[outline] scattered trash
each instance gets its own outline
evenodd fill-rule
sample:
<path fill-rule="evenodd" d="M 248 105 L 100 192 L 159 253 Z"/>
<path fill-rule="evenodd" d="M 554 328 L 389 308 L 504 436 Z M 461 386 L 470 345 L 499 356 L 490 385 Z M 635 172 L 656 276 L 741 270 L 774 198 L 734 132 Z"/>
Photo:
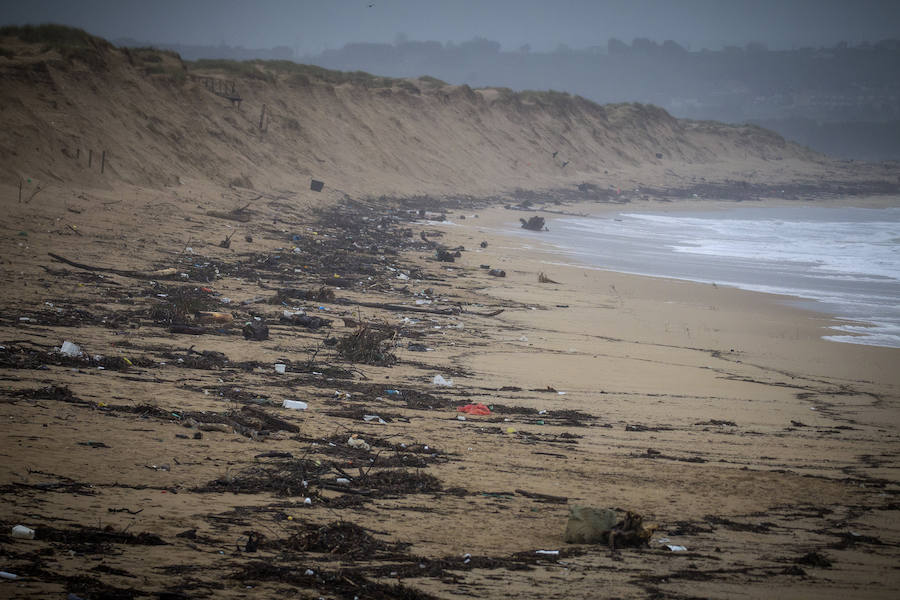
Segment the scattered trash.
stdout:
<path fill-rule="evenodd" d="M 675 552 L 681 552 L 688 551 L 686 547 L 681 545 L 677 545 L 667 544 L 666 546 L 670 551 Z"/>
<path fill-rule="evenodd" d="M 304 500 L 304 504 L 309 505 L 313 504 L 311 498 L 307 497 Z"/>
<path fill-rule="evenodd" d="M 351 481 L 347 478 L 343 477 L 339 477 L 337 478 L 336 478 L 335 482 L 340 485 L 349 485 Z"/>
<path fill-rule="evenodd" d="M 262 341 L 269 339 L 269 329 L 266 323 L 262 319 L 256 318 L 244 325 L 242 332 L 245 339 L 250 340 Z"/>
<path fill-rule="evenodd" d="M 357 434 L 353 434 L 347 441 L 347 445 L 353 448 L 357 449 L 361 449 L 368 452 L 371 448 L 371 446 L 361 438 L 358 438 Z"/>
<path fill-rule="evenodd" d="M 381 424 L 387 424 L 387 422 L 378 415 L 364 415 L 363 420 L 367 422 L 375 422 Z"/>
<path fill-rule="evenodd" d="M 487 241 L 483 241 L 480 243 L 480 247 L 482 248 L 486 248 L 488 247 L 488 243 Z"/>
<path fill-rule="evenodd" d="M 312 179 L 310 183 L 310 190 L 316 192 L 321 192 L 324 186 L 324 182 L 319 180 Z"/>
<path fill-rule="evenodd" d="M 449 387 L 453 385 L 452 379 L 450 380 L 445 379 L 440 375 L 435 375 L 433 379 L 433 384 L 438 386 Z"/>
<path fill-rule="evenodd" d="M 492 269 L 490 270 L 489 270 L 488 274 L 492 276 L 501 278 L 506 277 L 506 274 L 504 270 L 498 269 Z"/>
<path fill-rule="evenodd" d="M 559 554 L 559 550 L 537 550 L 536 549 L 535 554 L 541 555 L 545 555 L 558 556 Z"/>
<path fill-rule="evenodd" d="M 73 343 L 69 341 L 65 341 L 60 348 L 60 353 L 67 356 L 74 357 L 78 357 L 82 355 L 81 349 L 78 345 Z"/>
<path fill-rule="evenodd" d="M 285 374 L 286 370 L 286 365 L 281 363 L 276 363 L 274 366 L 276 373 L 283 374 Z"/>
<path fill-rule="evenodd" d="M 35 535 L 35 530 L 22 525 L 17 525 L 12 528 L 11 533 L 11 537 L 19 539 L 26 539 L 30 540 L 34 539 Z"/>
<path fill-rule="evenodd" d="M 2 579 L 13 580 L 18 579 L 18 575 L 8 572 L 4 571 L 0 571 L 0 579 Z"/>
<path fill-rule="evenodd" d="M 486 405 L 479 403 L 474 404 L 470 404 L 457 408 L 457 412 L 462 412 L 473 415 L 490 415 L 491 413 L 490 409 Z"/>
<path fill-rule="evenodd" d="M 294 400 L 287 400 L 287 399 L 283 401 L 283 407 L 288 409 L 299 410 L 307 410 L 309 405 L 305 402 Z"/>
<path fill-rule="evenodd" d="M 397 396 L 401 395 L 401 391 L 394 389 L 387 389 L 389 390 L 385 390 L 385 393 L 389 395 L 397 395 Z"/>
<path fill-rule="evenodd" d="M 463 415 L 457 415 L 457 420 L 462 421 L 466 421 L 466 417 Z"/>

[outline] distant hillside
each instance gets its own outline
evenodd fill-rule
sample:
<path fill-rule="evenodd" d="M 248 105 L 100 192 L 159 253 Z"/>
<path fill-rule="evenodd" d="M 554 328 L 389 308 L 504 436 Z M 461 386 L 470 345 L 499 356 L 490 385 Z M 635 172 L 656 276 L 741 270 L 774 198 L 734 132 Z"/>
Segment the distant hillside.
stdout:
<path fill-rule="evenodd" d="M 638 104 L 601 105 L 559 92 L 521 92 L 447 85 L 433 78 L 393 79 L 359 72 L 345 73 L 283 61 L 255 62 L 203 61 L 184 63 L 176 53 L 151 49 L 118 49 L 103 40 L 66 28 L 5 28 L 0 31 L 0 160 L 5 183 L 33 177 L 49 181 L 101 186 L 111 180 L 157 188 L 192 178 L 261 189 L 296 189 L 313 178 L 326 180 L 330 188 L 358 194 L 497 194 L 516 189 L 554 189 L 587 183 L 605 188 L 628 181 L 658 181 L 676 176 L 745 179 L 755 181 L 820 180 L 826 172 L 837 178 L 870 177 L 867 172 L 846 169 L 763 128 L 677 120 L 660 108 Z"/>

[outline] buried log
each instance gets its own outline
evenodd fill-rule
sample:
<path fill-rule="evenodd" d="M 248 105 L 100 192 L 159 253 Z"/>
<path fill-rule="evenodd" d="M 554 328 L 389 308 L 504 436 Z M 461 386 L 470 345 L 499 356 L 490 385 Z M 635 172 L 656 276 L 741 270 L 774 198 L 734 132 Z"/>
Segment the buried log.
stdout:
<path fill-rule="evenodd" d="M 568 543 L 604 543 L 614 550 L 618 547 L 646 545 L 657 528 L 655 524 L 644 524 L 642 516 L 629 510 L 622 519 L 616 510 L 606 508 L 602 509 L 575 505 L 569 507 L 569 518 L 563 539 Z"/>

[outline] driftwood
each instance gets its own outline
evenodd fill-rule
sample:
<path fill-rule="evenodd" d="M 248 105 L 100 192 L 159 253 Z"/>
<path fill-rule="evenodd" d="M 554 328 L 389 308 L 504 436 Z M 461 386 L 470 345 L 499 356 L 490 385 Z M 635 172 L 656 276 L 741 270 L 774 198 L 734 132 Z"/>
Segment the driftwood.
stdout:
<path fill-rule="evenodd" d="M 127 277 L 149 279 L 172 276 L 178 272 L 175 268 L 169 268 L 146 272 L 142 271 L 123 270 L 111 268 L 99 267 L 76 262 L 53 253 L 47 253 L 52 258 L 58 261 L 80 269 L 96 272 L 105 272 Z"/>
<path fill-rule="evenodd" d="M 334 302 L 339 304 L 359 306 L 397 312 L 413 312 L 443 315 L 456 315 L 463 311 L 458 307 L 442 309 L 428 308 L 414 306 L 372 302 L 354 302 L 344 299 L 339 299 Z"/>
<path fill-rule="evenodd" d="M 553 280 L 548 277 L 542 272 L 540 272 L 538 278 L 539 283 L 544 283 L 559 284 L 559 282 Z"/>
<path fill-rule="evenodd" d="M 554 503 L 565 503 L 569 500 L 567 497 L 557 496 L 526 491 L 521 489 L 516 489 L 515 492 L 521 495 L 541 502 Z"/>
<path fill-rule="evenodd" d="M 207 211 L 207 215 L 219 218 L 241 222 L 249 222 L 251 219 L 251 214 L 247 210 L 253 202 L 263 197 L 263 195 L 259 195 L 240 208 L 237 208 L 227 212 L 219 211 Z M 230 238 L 228 238 L 229 244 L 230 242 Z"/>

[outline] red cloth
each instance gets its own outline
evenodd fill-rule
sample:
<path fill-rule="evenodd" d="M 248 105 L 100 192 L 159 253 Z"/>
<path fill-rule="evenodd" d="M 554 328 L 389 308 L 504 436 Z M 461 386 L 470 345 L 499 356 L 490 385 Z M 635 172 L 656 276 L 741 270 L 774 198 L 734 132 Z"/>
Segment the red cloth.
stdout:
<path fill-rule="evenodd" d="M 467 413 L 473 415 L 490 415 L 491 413 L 490 409 L 484 404 L 479 403 L 477 404 L 469 404 L 458 408 L 457 411 Z"/>

